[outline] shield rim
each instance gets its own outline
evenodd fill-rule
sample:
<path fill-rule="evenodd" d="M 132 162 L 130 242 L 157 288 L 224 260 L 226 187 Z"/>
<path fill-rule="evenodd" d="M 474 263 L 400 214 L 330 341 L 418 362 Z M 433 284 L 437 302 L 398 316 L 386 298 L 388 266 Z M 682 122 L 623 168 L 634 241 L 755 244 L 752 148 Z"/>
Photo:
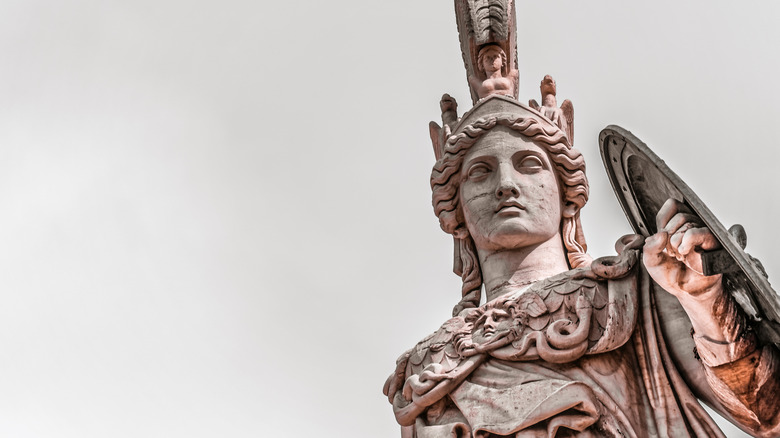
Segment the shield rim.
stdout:
<path fill-rule="evenodd" d="M 723 225 L 687 184 L 674 172 L 648 146 L 629 131 L 617 125 L 609 125 L 599 133 L 599 147 L 602 161 L 615 194 L 634 231 L 649 238 L 649 230 L 645 225 L 634 195 L 633 185 L 626 177 L 625 158 L 622 151 L 627 147 L 632 148 L 631 153 L 641 155 L 655 166 L 682 195 L 686 204 L 699 216 L 747 278 L 754 291 L 761 295 L 758 303 L 763 316 L 775 322 L 780 322 L 780 301 L 777 294 L 763 275 L 754 265 L 747 254 L 732 237 Z"/>

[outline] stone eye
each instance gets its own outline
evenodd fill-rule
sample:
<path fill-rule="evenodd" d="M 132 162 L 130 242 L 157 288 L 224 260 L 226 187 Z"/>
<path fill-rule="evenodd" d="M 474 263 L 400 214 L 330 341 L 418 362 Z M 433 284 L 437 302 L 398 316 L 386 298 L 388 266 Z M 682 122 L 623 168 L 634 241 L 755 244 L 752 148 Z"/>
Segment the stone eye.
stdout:
<path fill-rule="evenodd" d="M 482 164 L 478 164 L 471 167 L 468 172 L 468 178 L 473 179 L 478 179 L 486 176 L 490 171 L 490 170 L 486 165 Z"/>
<path fill-rule="evenodd" d="M 534 169 L 538 169 L 543 168 L 543 164 L 540 158 L 530 155 L 520 159 L 518 164 L 518 168 Z"/>

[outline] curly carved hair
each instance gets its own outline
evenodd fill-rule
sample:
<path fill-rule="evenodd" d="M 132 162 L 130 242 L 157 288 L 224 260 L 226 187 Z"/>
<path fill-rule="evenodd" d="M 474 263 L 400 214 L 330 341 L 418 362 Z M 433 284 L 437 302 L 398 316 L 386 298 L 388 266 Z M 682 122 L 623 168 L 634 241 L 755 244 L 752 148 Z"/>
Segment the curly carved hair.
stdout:
<path fill-rule="evenodd" d="M 466 127 L 459 133 L 449 137 L 443 149 L 442 157 L 435 164 L 431 176 L 434 210 L 444 231 L 456 237 L 455 272 L 463 278 L 462 299 L 454 308 L 453 315 L 459 314 L 463 309 L 479 307 L 482 279 L 475 245 L 467 230 L 459 197 L 460 173 L 466 153 L 480 138 L 496 126 L 504 126 L 522 135 L 537 144 L 547 152 L 560 182 L 564 203 L 576 205 L 577 211 L 573 217 L 563 219 L 561 226 L 562 239 L 570 266 L 575 268 L 589 264 L 592 260 L 586 253 L 587 248 L 578 213 L 588 200 L 589 187 L 585 172 L 584 158 L 578 150 L 572 148 L 564 133 L 556 127 L 547 125 L 532 116 L 499 115 L 480 118 Z"/>

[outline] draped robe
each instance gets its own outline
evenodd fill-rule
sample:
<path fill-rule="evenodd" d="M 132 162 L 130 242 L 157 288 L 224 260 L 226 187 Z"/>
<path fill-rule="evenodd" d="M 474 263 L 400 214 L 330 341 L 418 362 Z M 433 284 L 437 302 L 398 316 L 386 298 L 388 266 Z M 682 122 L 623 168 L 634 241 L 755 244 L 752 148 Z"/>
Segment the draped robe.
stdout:
<path fill-rule="evenodd" d="M 688 386 L 715 408 L 752 433 L 775 437 L 780 431 L 780 417 L 772 400 L 776 398 L 780 373 L 775 346 L 759 347 L 754 338 L 743 337 L 738 345 L 715 346 L 699 339 L 695 342 L 702 354 L 703 365 L 673 358 L 667 343 L 691 344 L 691 339 L 664 339 L 664 325 L 674 325 L 674 320 L 660 321 L 658 304 L 669 308 L 669 297 L 653 283 L 640 261 L 641 241 L 637 238 L 619 248 L 620 256 L 597 259 L 590 268 L 571 270 L 496 299 L 465 315 L 453 318 L 398 359 L 396 374 L 389 379 L 384 390 L 391 400 L 404 437 L 562 437 L 566 436 L 647 437 L 724 437 Z M 745 321 L 737 318 L 734 330 L 744 328 Z M 727 312 L 740 312 L 734 304 Z"/>

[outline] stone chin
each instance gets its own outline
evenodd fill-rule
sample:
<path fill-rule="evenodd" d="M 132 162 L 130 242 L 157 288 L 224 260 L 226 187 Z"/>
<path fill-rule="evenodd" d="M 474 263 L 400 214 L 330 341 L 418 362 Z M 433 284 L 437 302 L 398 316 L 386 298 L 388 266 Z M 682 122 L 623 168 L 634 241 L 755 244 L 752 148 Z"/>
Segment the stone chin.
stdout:
<path fill-rule="evenodd" d="M 526 218 L 515 217 L 505 219 L 501 222 L 485 236 L 478 236 L 472 235 L 476 246 L 481 249 L 496 251 L 518 249 L 535 246 L 541 244 L 551 241 L 561 240 L 560 234 L 557 227 L 551 230 L 547 230 L 539 231 L 537 224 L 529 224 Z"/>

